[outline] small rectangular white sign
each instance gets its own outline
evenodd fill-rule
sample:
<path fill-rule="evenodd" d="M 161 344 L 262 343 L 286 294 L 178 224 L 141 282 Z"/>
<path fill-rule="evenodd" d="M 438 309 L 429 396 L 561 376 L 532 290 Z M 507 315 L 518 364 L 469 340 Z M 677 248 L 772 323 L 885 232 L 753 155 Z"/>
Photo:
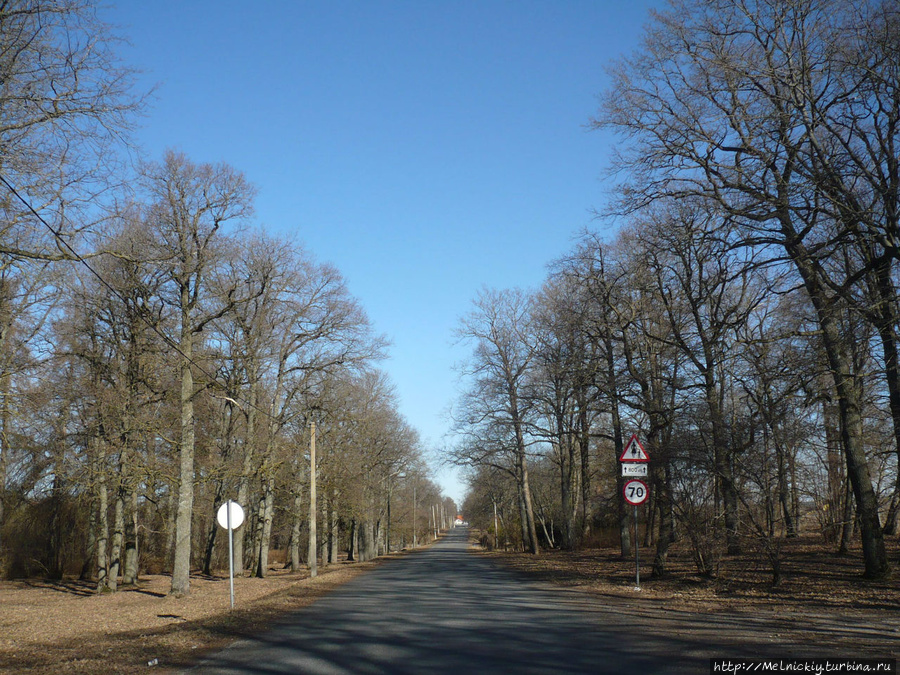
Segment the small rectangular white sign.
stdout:
<path fill-rule="evenodd" d="M 639 477 L 648 475 L 648 465 L 645 463 L 640 464 L 634 463 L 622 463 L 622 477 Z"/>

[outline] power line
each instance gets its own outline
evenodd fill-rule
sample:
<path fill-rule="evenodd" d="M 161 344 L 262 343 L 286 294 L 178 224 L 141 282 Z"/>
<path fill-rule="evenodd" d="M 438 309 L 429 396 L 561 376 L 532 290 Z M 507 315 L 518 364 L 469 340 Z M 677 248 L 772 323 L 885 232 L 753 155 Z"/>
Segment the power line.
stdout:
<path fill-rule="evenodd" d="M 120 300 L 127 305 L 129 301 L 121 292 L 104 279 L 102 275 L 91 266 L 66 240 L 19 192 L 4 175 L 0 173 L 0 180 L 13 196 L 21 202 L 29 212 L 35 216 L 53 235 L 58 242 L 68 251 L 72 258 L 84 265 L 94 277 Z M 137 317 L 144 323 L 187 362 L 196 368 L 215 385 L 227 392 L 227 387 L 218 381 L 216 377 L 186 354 L 175 341 L 163 332 L 145 316 L 143 307 L 141 307 Z M 275 419 L 269 412 L 239 396 L 228 399 L 238 404 L 242 403 L 249 407 L 253 408 L 270 418 Z"/>

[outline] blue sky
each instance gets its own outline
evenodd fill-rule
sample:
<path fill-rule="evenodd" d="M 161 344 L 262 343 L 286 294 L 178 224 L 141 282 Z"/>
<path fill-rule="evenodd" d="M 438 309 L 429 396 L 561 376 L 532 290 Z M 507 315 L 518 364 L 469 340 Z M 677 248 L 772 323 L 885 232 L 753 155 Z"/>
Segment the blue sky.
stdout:
<path fill-rule="evenodd" d="M 121 50 L 124 60 L 143 71 L 142 86 L 159 86 L 138 138 L 150 158 L 159 159 L 167 147 L 182 150 L 195 162 L 224 161 L 241 170 L 258 188 L 257 221 L 271 232 L 296 236 L 317 259 L 335 264 L 379 331 L 392 340 L 391 358 L 382 364 L 396 384 L 402 412 L 431 448 L 440 448 L 449 425 L 445 415 L 458 390 L 454 365 L 468 356 L 464 347 L 454 344 L 453 331 L 480 288 L 537 287 L 545 279 L 547 263 L 571 250 L 574 237 L 586 227 L 596 227 L 591 210 L 603 206 L 608 188 L 601 180 L 613 139 L 586 128 L 607 81 L 604 69 L 610 60 L 636 47 L 652 0 L 508 2 L 496 0 L 342 1 L 123 0 L 100 13 L 132 43 Z M 447 494 L 460 502 L 464 488 L 451 470 L 435 471 Z"/>

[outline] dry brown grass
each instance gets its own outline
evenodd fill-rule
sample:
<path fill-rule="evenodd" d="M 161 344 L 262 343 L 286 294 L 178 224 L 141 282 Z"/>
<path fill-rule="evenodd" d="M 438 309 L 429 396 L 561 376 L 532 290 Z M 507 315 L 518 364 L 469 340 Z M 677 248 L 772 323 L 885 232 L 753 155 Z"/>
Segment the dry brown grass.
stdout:
<path fill-rule="evenodd" d="M 321 570 L 318 577 L 310 580 L 307 573 L 271 572 L 267 579 L 235 578 L 235 610 L 230 609 L 229 583 L 226 577 L 191 576 L 191 594 L 183 598 L 169 597 L 170 576 L 143 576 L 138 587 L 107 594 L 96 594 L 93 584 L 75 581 L 57 582 L 34 580 L 0 582 L 0 672 L 30 675 L 51 672 L 105 674 L 134 672 L 153 663 L 152 672 L 169 672 L 190 665 L 203 653 L 223 647 L 238 638 L 262 630 L 289 611 L 306 606 L 324 594 L 377 565 L 380 561 L 364 563 L 340 563 Z"/>
<path fill-rule="evenodd" d="M 650 644 L 656 636 L 671 637 L 716 652 L 730 645 L 760 645 L 760 657 L 768 644 L 783 654 L 787 649 L 825 656 L 884 658 L 900 656 L 900 626 L 896 623 L 900 604 L 900 565 L 896 565 L 900 547 L 895 539 L 889 545 L 896 570 L 894 580 L 868 581 L 862 578 L 861 551 L 837 556 L 813 537 L 787 542 L 783 552 L 783 580 L 778 588 L 772 588 L 770 567 L 751 554 L 724 558 L 716 579 L 697 576 L 689 554 L 676 547 L 669 559 L 670 574 L 664 579 L 651 579 L 651 550 L 641 550 L 642 566 L 641 589 L 636 591 L 634 559 L 623 560 L 617 549 L 599 548 L 573 552 L 550 550 L 536 557 L 525 553 L 489 552 L 482 553 L 533 581 L 567 588 L 595 597 L 598 606 L 612 608 L 616 616 L 634 621 Z"/>
<path fill-rule="evenodd" d="M 537 557 L 528 554 L 497 551 L 483 553 L 537 580 L 605 596 L 653 599 L 668 607 L 693 608 L 699 611 L 732 608 L 767 608 L 779 610 L 874 610 L 895 611 L 900 609 L 900 547 L 897 540 L 890 541 L 891 558 L 897 568 L 893 579 L 885 581 L 869 581 L 862 578 L 861 552 L 857 550 L 842 556 L 831 552 L 812 536 L 786 541 L 782 554 L 782 583 L 773 589 L 771 570 L 765 562 L 754 555 L 725 557 L 716 578 L 705 578 L 696 573 L 689 554 L 675 546 L 668 560 L 669 575 L 662 579 L 651 578 L 652 549 L 641 549 L 641 591 L 635 592 L 635 563 L 633 558 L 623 559 L 617 549 L 598 548 L 575 551 L 545 550 Z"/>
<path fill-rule="evenodd" d="M 151 672 L 170 672 L 194 664 L 201 655 L 266 628 L 289 611 L 299 609 L 381 562 L 332 564 L 313 580 L 304 573 L 273 571 L 267 579 L 235 579 L 236 610 L 230 611 L 228 577 L 192 577 L 190 597 L 168 597 L 169 576 L 144 576 L 137 588 L 99 596 L 91 585 L 75 581 L 54 582 L 35 580 L 0 582 L 0 672 L 33 675 L 46 672 L 112 674 L 147 669 Z M 662 611 L 671 610 L 698 617 L 737 609 L 763 614 L 825 615 L 874 620 L 870 624 L 882 633 L 894 625 L 900 603 L 900 569 L 892 581 L 863 581 L 859 551 L 843 557 L 826 551 L 814 538 L 789 541 L 784 551 L 784 581 L 778 589 L 771 589 L 769 568 L 751 555 L 724 559 L 718 578 L 708 580 L 695 574 L 688 554 L 675 548 L 670 558 L 671 577 L 660 580 L 649 578 L 650 551 L 642 550 L 642 591 L 634 591 L 634 560 L 623 560 L 616 550 L 546 551 L 537 557 L 519 553 L 481 552 L 536 581 L 569 588 L 621 603 Z M 900 547 L 892 540 L 892 559 L 897 561 Z"/>

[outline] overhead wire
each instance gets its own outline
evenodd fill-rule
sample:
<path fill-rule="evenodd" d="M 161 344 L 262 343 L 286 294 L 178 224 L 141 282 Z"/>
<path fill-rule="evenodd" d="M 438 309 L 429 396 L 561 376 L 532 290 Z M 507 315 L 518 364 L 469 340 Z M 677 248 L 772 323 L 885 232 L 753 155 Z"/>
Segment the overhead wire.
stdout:
<path fill-rule="evenodd" d="M 74 260 L 82 264 L 95 278 L 121 301 L 128 305 L 128 299 L 104 278 L 99 272 L 92 267 L 88 261 L 73 248 L 62 234 L 47 221 L 1 172 L 0 181 L 19 202 L 52 233 L 55 238 L 69 253 Z M 188 363 L 193 366 L 216 386 L 227 392 L 228 388 L 192 358 L 188 356 L 174 340 L 167 335 L 145 316 L 143 311 L 138 311 L 138 317 L 170 347 L 174 350 Z M 239 396 L 235 397 L 228 396 L 227 399 L 240 406 L 243 404 L 258 411 L 267 417 L 275 419 L 270 412 Z"/>

